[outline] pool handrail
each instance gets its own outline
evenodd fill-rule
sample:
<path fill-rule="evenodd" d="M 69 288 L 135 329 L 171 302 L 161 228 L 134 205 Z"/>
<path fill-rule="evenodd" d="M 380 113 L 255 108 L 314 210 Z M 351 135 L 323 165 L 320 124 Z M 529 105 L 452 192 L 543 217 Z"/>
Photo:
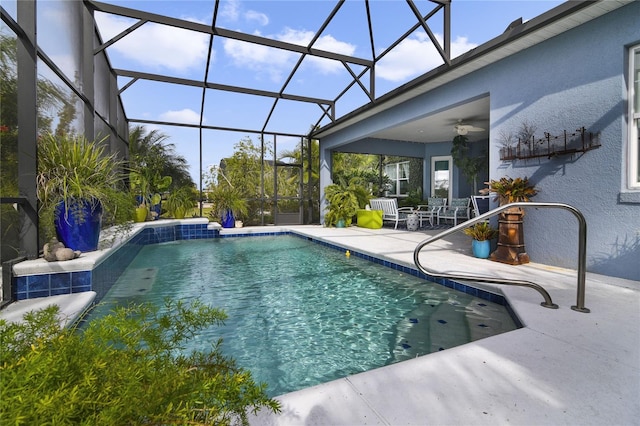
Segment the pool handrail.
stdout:
<path fill-rule="evenodd" d="M 585 307 L 586 252 L 587 232 L 587 225 L 583 214 L 576 208 L 567 204 L 551 202 L 514 202 L 496 208 L 446 230 L 434 236 L 421 241 L 414 250 L 414 262 L 420 271 L 433 277 L 475 281 L 486 283 L 522 286 L 532 288 L 539 292 L 544 297 L 544 302 L 541 302 L 541 306 L 554 309 L 559 307 L 552 301 L 548 292 L 540 285 L 529 281 L 494 277 L 459 274 L 454 274 L 437 272 L 422 265 L 419 258 L 420 251 L 427 245 L 475 224 L 486 220 L 506 210 L 515 207 L 532 208 L 558 208 L 567 210 L 574 214 L 578 221 L 578 245 L 577 296 L 576 305 L 571 306 L 572 310 L 584 313 L 590 313 L 589 309 Z"/>

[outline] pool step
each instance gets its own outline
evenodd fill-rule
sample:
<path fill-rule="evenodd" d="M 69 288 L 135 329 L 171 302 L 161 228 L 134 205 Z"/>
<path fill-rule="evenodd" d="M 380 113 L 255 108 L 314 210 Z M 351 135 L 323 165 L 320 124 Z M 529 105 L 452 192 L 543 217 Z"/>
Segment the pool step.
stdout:
<path fill-rule="evenodd" d="M 137 295 L 145 294 L 153 288 L 158 272 L 158 268 L 127 268 L 114 285 L 109 293 L 110 296 L 118 298 L 126 298 L 133 297 Z"/>

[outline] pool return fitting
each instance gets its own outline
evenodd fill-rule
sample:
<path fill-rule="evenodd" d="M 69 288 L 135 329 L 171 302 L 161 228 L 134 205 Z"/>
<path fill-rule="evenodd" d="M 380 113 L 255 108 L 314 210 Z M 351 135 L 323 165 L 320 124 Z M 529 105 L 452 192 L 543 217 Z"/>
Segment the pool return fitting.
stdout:
<path fill-rule="evenodd" d="M 427 268 L 420 263 L 419 253 L 425 246 L 440 239 L 497 215 L 502 212 L 513 207 L 533 208 L 552 208 L 568 210 L 578 219 L 578 245 L 577 296 L 576 305 L 571 306 L 572 310 L 584 313 L 590 313 L 589 309 L 584 306 L 585 300 L 586 254 L 587 228 L 586 220 L 580 211 L 569 205 L 561 203 L 527 202 L 513 202 L 499 207 L 446 230 L 419 243 L 414 252 L 414 262 L 420 271 L 428 275 L 439 278 L 447 278 L 457 280 L 466 280 L 487 283 L 511 285 L 529 287 L 539 292 L 544 300 L 540 305 L 547 308 L 557 309 L 558 305 L 553 303 L 548 292 L 540 285 L 529 281 L 494 277 L 459 274 L 440 273 Z"/>

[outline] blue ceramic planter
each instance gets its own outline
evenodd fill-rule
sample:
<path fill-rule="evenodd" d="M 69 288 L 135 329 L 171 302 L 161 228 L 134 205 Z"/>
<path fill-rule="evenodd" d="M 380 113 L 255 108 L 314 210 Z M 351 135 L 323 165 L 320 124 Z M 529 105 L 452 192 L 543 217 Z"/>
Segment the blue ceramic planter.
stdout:
<path fill-rule="evenodd" d="M 489 257 L 491 249 L 489 240 L 480 241 L 476 240 L 472 240 L 472 251 L 475 257 L 485 259 Z"/>
<path fill-rule="evenodd" d="M 235 226 L 235 219 L 233 213 L 229 208 L 222 216 L 221 225 L 224 228 L 234 228 Z"/>
<path fill-rule="evenodd" d="M 54 223 L 58 240 L 62 242 L 66 247 L 83 252 L 95 251 L 98 247 L 103 212 L 102 205 L 98 202 L 91 202 L 84 200 L 74 200 L 65 210 L 65 205 L 62 201 L 56 209 Z"/>

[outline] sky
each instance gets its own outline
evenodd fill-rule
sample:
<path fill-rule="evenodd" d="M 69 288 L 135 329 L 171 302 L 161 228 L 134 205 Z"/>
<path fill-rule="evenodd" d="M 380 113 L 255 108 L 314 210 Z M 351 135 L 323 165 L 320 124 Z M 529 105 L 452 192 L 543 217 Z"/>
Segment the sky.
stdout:
<path fill-rule="evenodd" d="M 113 67 L 195 80 L 204 79 L 209 41 L 208 36 L 160 25 L 147 23 L 106 49 Z M 255 1 L 228 0 L 220 2 L 216 26 L 306 46 L 335 6 L 335 1 L 318 0 Z M 364 1 L 348 0 L 312 47 L 366 59 L 381 52 L 418 21 L 403 0 L 372 0 L 370 4 L 375 46 L 370 45 Z M 208 82 L 279 92 L 300 55 L 214 36 L 212 62 L 207 78 Z M 453 0 L 451 17 L 451 41 L 453 58 L 501 34 L 511 22 L 521 17 L 526 21 L 560 5 L 560 0 Z M 127 118 L 199 124 L 203 89 L 137 80 L 121 94 Z M 442 64 L 442 60 L 424 30 L 418 29 L 379 62 L 375 76 L 375 97 L 379 96 Z M 273 99 L 208 90 L 204 105 L 203 125 L 261 130 L 273 105 Z M 307 57 L 284 89 L 285 93 L 332 100 L 353 80 L 351 73 L 338 61 Z M 214 1 L 150 1 L 102 0 L 109 3 L 211 26 Z M 318 105 L 279 101 L 266 126 L 266 131 L 306 134 L 323 113 Z M 176 151 L 187 159 L 193 179 L 198 185 L 200 166 L 199 129 L 174 126 L 147 125 L 147 129 L 157 129 L 169 137 L 168 141 L 176 146 Z M 258 134 L 205 130 L 203 134 L 202 168 L 206 169 L 232 154 L 234 144 L 247 136 L 257 142 Z M 103 42 L 134 24 L 136 20 L 97 12 L 96 17 Z M 336 105 L 336 113 L 339 117 L 368 102 L 367 94 L 355 84 Z M 300 138 L 277 136 L 277 152 L 294 149 Z M 429 20 L 430 28 L 438 40 L 442 39 L 442 12 Z M 422 15 L 433 9 L 433 4 L 425 0 L 415 1 Z M 118 83 L 122 89 L 131 79 L 120 77 Z M 329 118 L 325 116 L 319 125 L 329 124 Z M 360 67 L 352 65 L 352 71 L 357 74 Z"/>

